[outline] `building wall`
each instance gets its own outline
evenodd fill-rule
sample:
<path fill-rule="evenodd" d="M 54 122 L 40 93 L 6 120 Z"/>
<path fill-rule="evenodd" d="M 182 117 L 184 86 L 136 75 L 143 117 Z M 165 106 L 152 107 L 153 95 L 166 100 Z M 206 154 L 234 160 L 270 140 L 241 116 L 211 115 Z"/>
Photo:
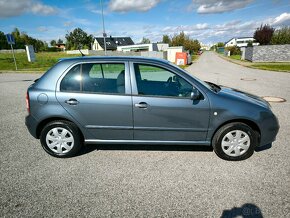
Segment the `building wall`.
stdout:
<path fill-rule="evenodd" d="M 99 44 L 95 38 L 92 48 L 92 50 L 101 51 L 105 50 L 99 45 Z"/>
<path fill-rule="evenodd" d="M 287 45 L 271 45 L 261 46 L 247 47 L 245 50 L 245 59 L 254 62 L 290 62 L 290 44 L 285 44 Z"/>
<path fill-rule="evenodd" d="M 146 57 L 158 58 L 167 60 L 167 52 L 163 52 L 151 51 L 144 51 L 146 52 L 141 52 L 141 56 Z"/>
<path fill-rule="evenodd" d="M 167 51 L 167 60 L 173 63 L 175 63 L 176 56 L 176 52 L 184 52 L 184 50 L 182 46 L 180 47 L 169 47 Z"/>
<path fill-rule="evenodd" d="M 126 52 L 110 51 L 106 51 L 106 55 L 109 56 L 139 56 L 142 54 L 139 52 Z M 103 51 L 90 50 L 86 49 L 82 49 L 81 52 L 86 55 L 103 56 L 105 56 L 105 52 Z M 73 50 L 65 52 L 68 54 L 80 54 L 79 50 Z"/>

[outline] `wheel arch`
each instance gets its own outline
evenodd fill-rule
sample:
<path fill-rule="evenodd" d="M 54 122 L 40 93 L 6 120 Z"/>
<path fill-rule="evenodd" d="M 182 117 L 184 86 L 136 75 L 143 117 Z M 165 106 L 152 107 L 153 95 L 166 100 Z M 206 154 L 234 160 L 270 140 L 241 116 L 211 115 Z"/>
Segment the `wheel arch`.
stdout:
<path fill-rule="evenodd" d="M 67 119 L 68 118 L 58 117 L 49 117 L 51 118 L 47 118 L 41 121 L 38 125 L 36 129 L 36 135 L 39 140 L 40 136 L 42 130 L 45 126 L 46 125 L 51 122 L 56 121 L 65 121 L 73 123 L 78 129 L 82 138 L 83 139 L 84 139 L 84 135 L 83 133 L 76 123 L 71 120 Z"/>
<path fill-rule="evenodd" d="M 236 123 L 238 122 L 243 123 L 247 125 L 253 129 L 257 134 L 258 144 L 260 144 L 260 141 L 261 131 L 259 127 L 254 121 L 246 119 L 231 119 L 233 120 L 229 120 L 219 125 L 215 130 L 212 136 L 211 137 L 211 143 L 217 131 L 222 127 L 230 123 Z"/>

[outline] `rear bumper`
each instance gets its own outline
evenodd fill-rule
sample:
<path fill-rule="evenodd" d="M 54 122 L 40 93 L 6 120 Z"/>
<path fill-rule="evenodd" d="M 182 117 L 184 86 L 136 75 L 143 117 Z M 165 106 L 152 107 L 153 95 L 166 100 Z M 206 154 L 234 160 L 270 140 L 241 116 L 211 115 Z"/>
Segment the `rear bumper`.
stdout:
<path fill-rule="evenodd" d="M 25 124 L 27 127 L 30 133 L 34 138 L 38 138 L 37 135 L 37 126 L 38 122 L 37 121 L 33 116 L 29 115 L 25 117 Z"/>

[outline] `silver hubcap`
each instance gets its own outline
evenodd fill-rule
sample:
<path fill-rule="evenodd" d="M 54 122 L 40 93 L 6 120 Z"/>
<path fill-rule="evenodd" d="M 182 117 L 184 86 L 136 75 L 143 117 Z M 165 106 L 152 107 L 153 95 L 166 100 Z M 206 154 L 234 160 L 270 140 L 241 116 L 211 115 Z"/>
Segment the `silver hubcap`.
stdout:
<path fill-rule="evenodd" d="M 73 148 L 74 144 L 74 140 L 73 135 L 66 129 L 61 127 L 57 127 L 52 129 L 47 133 L 46 138 L 46 143 L 49 149 L 56 153 L 61 154 L 67 153 L 68 152 Z"/>
<path fill-rule="evenodd" d="M 242 155 L 249 149 L 250 143 L 250 139 L 249 135 L 245 132 L 240 130 L 235 130 L 231 131 L 224 136 L 221 143 L 222 149 L 227 155 L 235 157 Z"/>

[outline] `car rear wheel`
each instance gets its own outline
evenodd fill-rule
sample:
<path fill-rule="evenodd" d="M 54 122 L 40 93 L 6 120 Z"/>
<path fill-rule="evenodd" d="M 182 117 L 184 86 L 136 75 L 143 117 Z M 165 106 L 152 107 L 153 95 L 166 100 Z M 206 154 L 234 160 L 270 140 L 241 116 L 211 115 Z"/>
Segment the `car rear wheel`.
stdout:
<path fill-rule="evenodd" d="M 47 153 L 53 156 L 58 157 L 69 157 L 73 156 L 77 153 L 78 153 L 81 148 L 82 144 L 81 136 L 80 132 L 76 126 L 72 123 L 67 121 L 55 121 L 48 123 L 43 129 L 40 136 L 40 139 L 42 146 Z"/>
<path fill-rule="evenodd" d="M 235 161 L 244 160 L 250 157 L 254 152 L 254 150 L 258 143 L 257 137 L 257 133 L 249 126 L 243 123 L 237 122 L 227 124 L 219 129 L 214 136 L 212 142 L 213 147 L 216 154 L 222 159 Z"/>

